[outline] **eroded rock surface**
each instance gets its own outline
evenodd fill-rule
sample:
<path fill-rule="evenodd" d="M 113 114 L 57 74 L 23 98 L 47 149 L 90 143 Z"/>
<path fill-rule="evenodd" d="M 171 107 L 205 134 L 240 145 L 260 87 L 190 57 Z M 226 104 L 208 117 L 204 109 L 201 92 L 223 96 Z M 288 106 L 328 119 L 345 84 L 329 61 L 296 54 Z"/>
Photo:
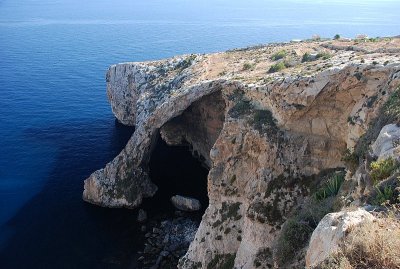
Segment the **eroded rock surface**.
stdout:
<path fill-rule="evenodd" d="M 390 157 L 397 158 L 400 154 L 400 127 L 395 124 L 390 124 L 383 127 L 379 134 L 378 138 L 376 140 L 372 145 L 372 151 L 375 156 L 378 156 L 378 160 L 382 159 L 386 159 Z"/>
<path fill-rule="evenodd" d="M 107 74 L 107 93 L 114 113 L 121 123 L 136 126 L 135 131 L 124 150 L 104 168 L 93 173 L 85 182 L 84 200 L 107 207 L 137 207 L 144 197 L 151 197 L 158 188 L 151 182 L 147 165 L 158 131 L 171 146 L 189 142 L 210 170 L 208 180 L 209 205 L 187 253 L 180 261 L 179 268 L 253 268 L 259 263 L 268 268 L 274 267 L 274 245 L 282 226 L 292 209 L 310 195 L 315 178 L 326 170 L 344 167 L 341 160 L 343 151 L 354 146 L 378 112 L 380 107 L 400 83 L 400 43 L 398 39 L 380 40 L 378 50 L 375 44 L 334 41 L 308 42 L 269 45 L 206 55 L 190 55 L 152 62 L 119 64 L 111 67 Z M 284 70 L 273 73 L 266 72 L 278 61 L 271 60 L 271 56 L 279 50 L 285 50 L 293 64 Z M 332 56 L 301 63 L 302 54 L 323 52 Z"/>

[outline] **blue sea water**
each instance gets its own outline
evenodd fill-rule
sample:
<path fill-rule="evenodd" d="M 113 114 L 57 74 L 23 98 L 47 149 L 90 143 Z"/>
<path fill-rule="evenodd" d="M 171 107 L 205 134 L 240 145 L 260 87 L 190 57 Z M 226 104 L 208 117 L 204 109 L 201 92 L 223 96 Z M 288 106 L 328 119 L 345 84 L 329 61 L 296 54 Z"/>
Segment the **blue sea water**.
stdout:
<path fill-rule="evenodd" d="M 0 268 L 119 268 L 136 267 L 129 260 L 140 242 L 130 235 L 135 234 L 136 226 L 133 213 L 127 210 L 105 209 L 88 205 L 81 200 L 83 181 L 91 172 L 102 167 L 122 149 L 133 130 L 116 124 L 107 102 L 105 91 L 105 71 L 109 65 L 120 62 L 158 59 L 186 53 L 205 53 L 258 44 L 308 38 L 315 34 L 329 38 L 338 33 L 353 38 L 357 33 L 372 36 L 391 36 L 400 34 L 400 2 L 396 0 L 341 0 L 285 0 L 281 1 L 253 0 L 185 0 L 84 0 L 0 0 Z"/>

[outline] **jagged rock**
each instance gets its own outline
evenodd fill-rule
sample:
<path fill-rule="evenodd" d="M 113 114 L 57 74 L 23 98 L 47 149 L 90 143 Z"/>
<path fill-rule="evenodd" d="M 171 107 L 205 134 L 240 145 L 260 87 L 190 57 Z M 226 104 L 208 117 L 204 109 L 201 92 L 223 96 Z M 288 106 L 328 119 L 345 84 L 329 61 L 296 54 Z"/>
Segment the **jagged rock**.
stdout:
<path fill-rule="evenodd" d="M 367 221 L 373 221 L 375 217 L 363 209 L 359 209 L 355 211 L 331 213 L 326 215 L 319 223 L 317 227 L 312 234 L 306 256 L 306 267 L 309 268 L 317 265 L 333 254 L 338 251 L 339 244 L 343 239 L 351 230 L 354 226 L 359 225 Z"/>
<path fill-rule="evenodd" d="M 178 195 L 174 195 L 176 196 L 171 197 L 171 201 L 174 206 L 175 207 L 180 210 L 185 211 L 197 211 L 201 209 L 201 205 L 199 201 L 199 200 L 189 197 L 182 196 Z"/>
<path fill-rule="evenodd" d="M 145 210 L 141 209 L 139 209 L 137 219 L 138 222 L 145 222 L 147 219 L 147 214 Z"/>
<path fill-rule="evenodd" d="M 393 39 L 388 42 L 344 42 L 340 41 L 302 42 L 283 44 L 274 44 L 205 55 L 188 55 L 160 61 L 112 65 L 107 72 L 107 94 L 114 114 L 121 123 L 135 126 L 135 131 L 123 151 L 102 169 L 98 170 L 85 180 L 83 197 L 86 201 L 103 206 L 134 208 L 141 204 L 143 198 L 153 196 L 158 189 L 149 178 L 148 162 L 159 131 L 168 144 L 176 145 L 188 140 L 194 152 L 210 170 L 208 177 L 209 206 L 206 210 L 199 228 L 186 254 L 181 260 L 179 268 L 207 268 L 209 263 L 214 260 L 232 262 L 236 268 L 248 269 L 253 268 L 257 253 L 269 247 L 273 253 L 273 242 L 280 234 L 281 226 L 294 207 L 310 195 L 310 182 L 328 170 L 343 167 L 342 154 L 345 149 L 354 147 L 360 136 L 364 134 L 373 118 L 377 116 L 380 107 L 400 84 L 400 39 Z M 275 73 L 265 73 L 275 62 L 271 58 L 272 53 L 285 49 L 299 64 Z M 333 56 L 327 59 L 317 59 L 311 63 L 299 63 L 304 52 L 313 53 L 321 51 L 328 52 Z M 248 71 L 243 68 L 245 63 L 254 63 L 254 67 Z"/>
<path fill-rule="evenodd" d="M 390 157 L 397 158 L 400 156 L 400 127 L 395 124 L 390 124 L 383 127 L 380 132 L 376 140 L 371 147 L 374 155 L 378 157 L 378 160 L 385 159 Z"/>

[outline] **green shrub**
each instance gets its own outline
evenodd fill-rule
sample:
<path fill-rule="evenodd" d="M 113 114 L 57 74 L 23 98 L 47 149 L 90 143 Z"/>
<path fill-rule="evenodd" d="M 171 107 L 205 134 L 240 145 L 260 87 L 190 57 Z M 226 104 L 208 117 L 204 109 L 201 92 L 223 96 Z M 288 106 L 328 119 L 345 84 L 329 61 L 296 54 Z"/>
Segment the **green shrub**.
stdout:
<path fill-rule="evenodd" d="M 255 65 L 247 62 L 243 64 L 243 70 L 249 70 L 253 68 L 254 66 Z"/>
<path fill-rule="evenodd" d="M 249 100 L 241 99 L 243 100 L 239 100 L 230 110 L 229 113 L 232 117 L 236 118 L 248 113 L 250 113 L 253 107 L 250 101 Z"/>
<path fill-rule="evenodd" d="M 273 116 L 272 112 L 268 110 L 255 110 L 253 118 L 253 122 L 252 122 L 254 126 L 257 130 L 262 131 L 263 129 L 263 127 L 272 127 L 274 130 L 277 126 L 276 125 L 276 120 Z"/>
<path fill-rule="evenodd" d="M 313 230 L 307 223 L 299 221 L 295 219 L 289 219 L 282 228 L 280 238 L 279 236 L 277 247 L 277 256 L 278 264 L 282 266 L 293 259 L 298 251 L 302 249 L 307 243 Z"/>
<path fill-rule="evenodd" d="M 284 59 L 282 58 L 286 57 L 287 53 L 285 50 L 281 50 L 275 53 L 271 56 L 271 59 L 275 61 L 280 59 Z"/>
<path fill-rule="evenodd" d="M 342 156 L 341 161 L 345 162 L 346 165 L 349 170 L 354 171 L 357 167 L 359 164 L 359 159 L 355 152 L 350 151 L 350 149 L 346 149 Z"/>
<path fill-rule="evenodd" d="M 305 247 L 306 247 L 313 231 L 317 226 L 321 219 L 327 214 L 333 211 L 333 198 L 329 198 L 322 201 L 318 201 L 311 199 L 305 202 L 301 209 L 296 209 L 296 215 L 289 218 L 283 226 L 277 242 L 276 251 L 276 257 L 279 268 L 287 268 L 285 265 L 289 264 L 300 252 Z"/>
<path fill-rule="evenodd" d="M 372 203 L 375 205 L 382 205 L 386 203 L 387 202 L 391 203 L 389 202 L 393 201 L 394 195 L 394 191 L 392 187 L 390 186 L 385 186 L 382 191 L 378 186 L 375 186 L 376 192 L 376 196 Z"/>
<path fill-rule="evenodd" d="M 334 37 L 335 41 L 336 40 L 340 39 L 340 35 L 338 34 L 337 33 Z"/>
<path fill-rule="evenodd" d="M 370 165 L 370 170 L 371 168 L 370 174 L 374 185 L 387 178 L 392 175 L 392 174 L 395 170 L 399 168 L 399 165 L 397 161 L 391 157 L 386 159 L 378 161 L 372 162 Z"/>
<path fill-rule="evenodd" d="M 303 54 L 302 58 L 302 62 L 309 62 L 320 59 L 326 60 L 332 57 L 332 55 L 330 53 L 326 52 L 320 52 L 314 56 L 307 52 Z"/>
<path fill-rule="evenodd" d="M 191 55 L 187 57 L 176 65 L 176 69 L 185 69 L 191 66 L 197 57 L 197 55 L 193 54 L 191 54 Z"/>
<path fill-rule="evenodd" d="M 207 266 L 207 269 L 217 269 L 215 268 L 224 269 L 233 269 L 234 267 L 234 261 L 236 257 L 236 254 L 216 254 Z"/>
<path fill-rule="evenodd" d="M 330 53 L 326 52 L 321 52 L 316 55 L 316 59 L 321 59 L 326 60 L 332 57 L 332 55 Z"/>
<path fill-rule="evenodd" d="M 309 62 L 313 60 L 315 58 L 309 53 L 307 52 L 303 54 L 302 58 L 302 62 Z"/>
<path fill-rule="evenodd" d="M 324 185 L 323 187 L 318 190 L 315 194 L 315 198 L 320 201 L 332 196 L 336 196 L 339 191 L 341 186 L 344 181 L 344 173 L 337 173 L 339 174 L 334 174 Z"/>
<path fill-rule="evenodd" d="M 286 68 L 285 64 L 283 63 L 285 62 L 278 62 L 280 63 L 273 64 L 268 71 L 268 73 L 272 73 L 280 71 Z"/>

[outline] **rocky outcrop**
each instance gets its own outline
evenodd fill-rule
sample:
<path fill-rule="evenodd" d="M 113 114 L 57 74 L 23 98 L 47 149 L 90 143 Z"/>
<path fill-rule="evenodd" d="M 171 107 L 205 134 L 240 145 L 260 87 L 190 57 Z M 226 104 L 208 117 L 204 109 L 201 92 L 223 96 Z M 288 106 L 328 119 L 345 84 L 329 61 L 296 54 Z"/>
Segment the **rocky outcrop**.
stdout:
<path fill-rule="evenodd" d="M 267 268 L 275 267 L 274 248 L 282 226 L 295 206 L 309 196 L 319 176 L 329 171 L 343 167 L 342 154 L 346 148 L 353 148 L 372 120 L 378 114 L 379 108 L 400 83 L 400 55 L 389 51 L 377 52 L 368 47 L 376 44 L 352 44 L 356 49 L 340 48 L 340 41 L 276 44 L 207 55 L 191 55 L 153 62 L 120 64 L 111 66 L 107 74 L 107 92 L 114 114 L 121 123 L 135 126 L 135 131 L 124 150 L 104 168 L 93 173 L 85 182 L 83 197 L 86 201 L 108 207 L 137 207 L 144 197 L 151 197 L 158 188 L 151 182 L 147 164 L 158 133 L 171 145 L 190 143 L 193 151 L 210 170 L 208 177 L 208 192 L 210 203 L 187 253 L 180 261 L 179 268 L 220 268 L 224 266 L 242 268 L 254 268 L 256 264 L 261 264 Z M 274 73 L 266 73 L 276 61 L 271 59 L 273 54 L 285 49 L 286 57 L 292 64 L 284 70 Z M 323 52 L 330 57 L 317 57 L 314 61 L 301 63 L 302 54 Z M 398 38 L 379 42 L 382 47 L 400 47 Z"/>
<path fill-rule="evenodd" d="M 317 265 L 339 250 L 339 245 L 355 226 L 359 226 L 368 221 L 373 221 L 375 217 L 363 209 L 359 209 L 355 211 L 332 213 L 325 216 L 320 222 L 312 234 L 306 256 L 306 267 L 311 268 Z"/>
<path fill-rule="evenodd" d="M 390 157 L 397 158 L 400 154 L 400 127 L 395 124 L 390 124 L 385 126 L 384 126 L 380 132 L 378 137 L 375 142 L 371 145 L 372 151 L 375 156 L 378 156 L 378 160 L 382 159 L 386 159 Z"/>

